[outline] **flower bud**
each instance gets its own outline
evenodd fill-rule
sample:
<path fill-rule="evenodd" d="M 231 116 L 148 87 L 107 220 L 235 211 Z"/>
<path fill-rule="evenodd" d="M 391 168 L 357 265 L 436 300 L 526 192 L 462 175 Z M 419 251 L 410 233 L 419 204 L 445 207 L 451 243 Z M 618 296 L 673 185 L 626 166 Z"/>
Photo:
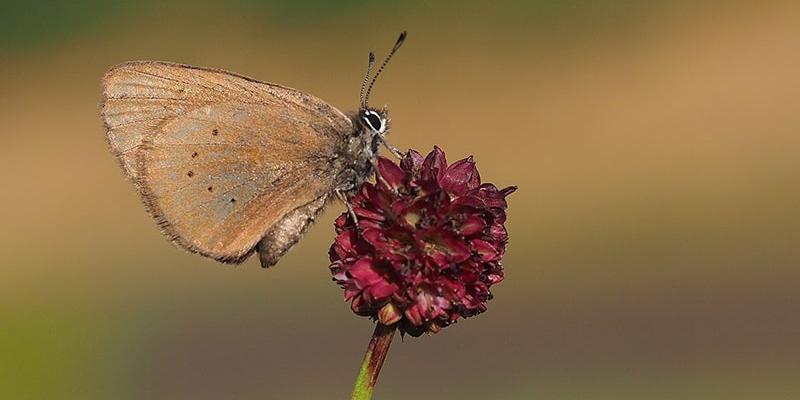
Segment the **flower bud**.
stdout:
<path fill-rule="evenodd" d="M 396 323 L 401 320 L 403 315 L 399 308 L 391 302 L 389 302 L 380 309 L 378 313 L 378 320 L 383 324 L 388 326 Z"/>

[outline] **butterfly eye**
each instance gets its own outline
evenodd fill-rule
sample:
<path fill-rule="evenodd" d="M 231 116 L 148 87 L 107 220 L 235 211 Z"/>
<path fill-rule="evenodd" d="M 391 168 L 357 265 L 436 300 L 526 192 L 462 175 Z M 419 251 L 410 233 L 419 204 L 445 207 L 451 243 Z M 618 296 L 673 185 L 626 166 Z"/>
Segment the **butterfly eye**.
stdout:
<path fill-rule="evenodd" d="M 383 118 L 382 118 L 376 113 L 372 111 L 365 111 L 364 114 L 363 119 L 368 126 L 375 132 L 383 133 L 385 126 L 385 122 Z"/>

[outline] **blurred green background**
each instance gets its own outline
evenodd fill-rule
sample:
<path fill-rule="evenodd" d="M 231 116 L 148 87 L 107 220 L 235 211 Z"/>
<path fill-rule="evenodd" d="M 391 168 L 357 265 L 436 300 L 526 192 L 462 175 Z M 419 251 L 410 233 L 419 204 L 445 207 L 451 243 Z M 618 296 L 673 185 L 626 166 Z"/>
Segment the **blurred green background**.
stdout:
<path fill-rule="evenodd" d="M 176 249 L 161 235 L 108 150 L 98 112 L 101 76 L 109 66 L 131 59 L 157 59 L 222 68 L 311 92 L 344 110 L 354 109 L 368 50 L 384 55 L 402 29 L 409 30 L 409 40 L 377 85 L 372 104 L 390 104 L 394 124 L 391 139 L 398 146 L 427 150 L 438 143 L 453 161 L 473 153 L 486 181 L 521 187 L 510 199 L 507 279 L 496 288 L 488 312 L 427 337 L 396 340 L 380 378 L 376 399 L 797 399 L 800 395 L 800 23 L 798 2 L 628 1 L 368 2 L 356 1 L 110 2 L 106 1 L 0 2 L 0 184 L 0 399 L 347 399 L 372 328 L 369 321 L 352 315 L 327 270 L 326 250 L 332 239 L 332 219 L 344 208 L 334 204 L 300 244 L 273 270 L 261 270 L 254 258 L 239 267 L 225 266 Z"/>

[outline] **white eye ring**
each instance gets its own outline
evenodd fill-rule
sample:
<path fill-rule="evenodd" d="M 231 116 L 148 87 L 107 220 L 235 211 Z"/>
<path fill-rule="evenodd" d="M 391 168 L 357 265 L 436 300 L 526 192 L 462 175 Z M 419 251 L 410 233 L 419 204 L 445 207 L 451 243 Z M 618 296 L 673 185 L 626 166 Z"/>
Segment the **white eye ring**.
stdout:
<path fill-rule="evenodd" d="M 378 133 L 384 133 L 386 126 L 386 120 L 379 115 L 379 114 L 375 112 L 370 110 L 365 110 L 362 118 L 367 126 L 372 130 Z M 375 116 L 380 122 L 380 127 L 375 127 L 367 116 Z"/>

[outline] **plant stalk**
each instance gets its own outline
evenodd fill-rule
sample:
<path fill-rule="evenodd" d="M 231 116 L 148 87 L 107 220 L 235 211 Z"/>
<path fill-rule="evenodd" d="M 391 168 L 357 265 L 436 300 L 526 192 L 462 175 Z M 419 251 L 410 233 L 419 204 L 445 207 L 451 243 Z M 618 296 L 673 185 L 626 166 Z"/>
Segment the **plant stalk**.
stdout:
<path fill-rule="evenodd" d="M 355 385 L 351 399 L 354 400 L 367 400 L 371 399 L 374 387 L 394 336 L 397 323 L 387 326 L 377 322 L 376 326 L 364 357 Z"/>

